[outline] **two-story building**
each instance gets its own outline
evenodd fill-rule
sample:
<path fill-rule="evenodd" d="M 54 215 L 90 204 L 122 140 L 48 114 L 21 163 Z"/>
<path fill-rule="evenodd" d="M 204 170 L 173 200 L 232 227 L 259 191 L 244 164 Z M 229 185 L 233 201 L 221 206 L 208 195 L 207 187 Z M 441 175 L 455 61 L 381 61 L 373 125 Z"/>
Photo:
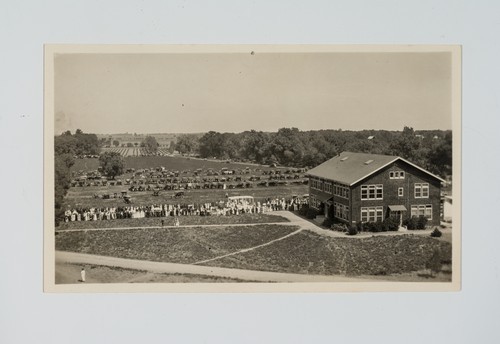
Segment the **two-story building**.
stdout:
<path fill-rule="evenodd" d="M 428 219 L 428 225 L 440 225 L 440 192 L 443 179 L 400 157 L 361 153 L 344 152 L 339 155 L 308 171 L 309 185 L 310 205 L 324 214 L 347 224 L 355 224 L 359 222 L 376 222 L 390 216 L 399 219 L 400 225 L 405 218 L 423 215 Z"/>

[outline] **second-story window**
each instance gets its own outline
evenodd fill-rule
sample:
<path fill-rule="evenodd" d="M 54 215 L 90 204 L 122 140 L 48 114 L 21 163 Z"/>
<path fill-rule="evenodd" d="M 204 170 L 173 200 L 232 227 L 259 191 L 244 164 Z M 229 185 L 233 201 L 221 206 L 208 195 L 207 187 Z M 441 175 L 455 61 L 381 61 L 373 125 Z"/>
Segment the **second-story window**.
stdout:
<path fill-rule="evenodd" d="M 404 179 L 405 177 L 405 172 L 403 171 L 390 171 L 389 174 L 390 179 Z"/>
<path fill-rule="evenodd" d="M 414 190 L 414 197 L 417 198 L 429 198 L 429 184 L 427 183 L 415 183 Z"/>
<path fill-rule="evenodd" d="M 377 184 L 375 185 L 365 185 L 361 186 L 361 199 L 364 200 L 382 200 L 383 198 L 383 185 L 381 184 Z"/>

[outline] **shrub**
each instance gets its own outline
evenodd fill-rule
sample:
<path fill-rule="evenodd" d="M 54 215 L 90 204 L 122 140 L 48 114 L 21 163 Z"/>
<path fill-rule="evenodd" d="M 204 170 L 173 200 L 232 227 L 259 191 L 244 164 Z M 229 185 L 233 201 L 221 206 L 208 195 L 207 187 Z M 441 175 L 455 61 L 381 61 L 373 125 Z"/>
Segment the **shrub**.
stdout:
<path fill-rule="evenodd" d="M 442 263 L 441 252 L 439 248 L 435 248 L 432 255 L 428 261 L 426 263 L 426 268 L 431 270 L 432 276 L 435 276 L 436 273 L 440 272 L 442 267 Z"/>
<path fill-rule="evenodd" d="M 403 224 L 407 226 L 407 229 L 412 230 L 421 230 L 426 228 L 427 222 L 427 218 L 422 215 L 418 217 L 414 216 L 410 218 L 403 221 Z"/>
<path fill-rule="evenodd" d="M 357 226 L 352 226 L 350 227 L 349 228 L 347 234 L 350 235 L 357 235 L 358 233 Z"/>
<path fill-rule="evenodd" d="M 306 216 L 308 219 L 312 219 L 316 218 L 317 214 L 318 216 L 318 212 L 317 210 L 313 208 L 309 208 L 307 211 Z"/>
<path fill-rule="evenodd" d="M 306 216 L 309 209 L 309 205 L 307 204 L 302 204 L 299 210 L 299 215 L 304 216 Z"/>
<path fill-rule="evenodd" d="M 347 226 L 345 224 L 339 223 L 335 223 L 331 226 L 332 230 L 343 232 L 347 231 Z"/>
<path fill-rule="evenodd" d="M 411 230 L 415 228 L 416 227 L 414 223 L 414 220 L 412 218 L 408 218 L 403 220 L 403 226 L 404 226 L 409 230 Z"/>
<path fill-rule="evenodd" d="M 426 217 L 423 216 L 419 216 L 417 219 L 417 229 L 422 230 L 420 229 L 425 229 L 428 221 Z"/>
<path fill-rule="evenodd" d="M 385 228 L 384 223 L 382 221 L 378 221 L 374 223 L 374 226 L 376 230 L 376 232 L 381 232 L 386 231 Z"/>
<path fill-rule="evenodd" d="M 410 217 L 412 218 L 408 218 L 403 221 L 403 225 L 405 225 L 406 226 L 408 230 L 412 230 L 417 229 L 417 217 Z"/>
<path fill-rule="evenodd" d="M 358 222 L 356 225 L 356 228 L 358 232 L 362 232 L 364 230 L 363 225 L 363 223 L 362 222 Z"/>
<path fill-rule="evenodd" d="M 442 236 L 442 232 L 436 227 L 431 233 L 431 237 L 440 237 Z"/>
<path fill-rule="evenodd" d="M 379 232 L 386 231 L 384 224 L 382 221 L 379 221 L 375 222 L 367 222 L 363 223 L 363 229 L 364 231 L 375 232 Z"/>
<path fill-rule="evenodd" d="M 362 224 L 363 230 L 366 231 L 371 232 L 375 232 L 375 230 L 374 223 L 372 222 L 366 222 Z"/>
<path fill-rule="evenodd" d="M 330 228 L 332 226 L 333 222 L 331 219 L 332 218 L 325 218 L 322 224 L 324 226 L 328 228 Z"/>
<path fill-rule="evenodd" d="M 399 220 L 396 219 L 391 217 L 387 217 L 389 218 L 384 219 L 383 224 L 385 228 L 385 231 L 397 231 L 399 228 Z"/>

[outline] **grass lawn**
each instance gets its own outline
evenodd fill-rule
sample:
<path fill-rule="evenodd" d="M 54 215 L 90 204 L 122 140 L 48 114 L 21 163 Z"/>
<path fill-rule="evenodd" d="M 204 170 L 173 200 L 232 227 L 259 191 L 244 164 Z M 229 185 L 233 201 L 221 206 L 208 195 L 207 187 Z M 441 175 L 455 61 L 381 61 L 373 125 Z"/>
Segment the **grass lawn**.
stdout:
<path fill-rule="evenodd" d="M 123 258 L 137 259 L 153 261 L 181 263 L 191 264 L 201 260 L 208 259 L 243 249 L 259 245 L 284 236 L 298 229 L 296 226 L 284 225 L 257 225 L 259 226 L 219 227 L 209 227 L 154 229 L 141 229 L 73 232 L 56 232 L 56 250 L 76 252 Z"/>
<path fill-rule="evenodd" d="M 153 196 L 153 191 L 135 192 L 128 192 L 132 197 L 132 205 L 173 204 L 188 204 L 224 201 L 226 193 L 230 196 L 253 196 L 256 201 L 261 201 L 267 198 L 290 198 L 294 195 L 301 195 L 308 192 L 308 185 L 285 185 L 287 186 L 264 187 L 241 189 L 232 189 L 228 190 L 218 189 L 210 189 L 186 190 L 184 198 L 171 198 L 176 191 L 161 191 L 159 196 Z M 122 198 L 112 199 L 104 199 L 94 198 L 94 194 L 117 193 L 127 190 L 127 186 L 111 186 L 104 189 L 101 187 L 74 187 L 69 189 L 64 201 L 65 205 L 71 208 L 78 207 L 111 207 L 124 206 L 125 204 Z"/>
<path fill-rule="evenodd" d="M 446 263 L 451 262 L 451 245 L 447 242 L 414 235 L 388 236 L 379 236 L 362 239 L 340 238 L 325 237 L 315 233 L 304 231 L 298 234 L 264 247 L 248 252 L 220 259 L 206 263 L 206 265 L 232 268 L 311 274 L 331 275 L 338 274 L 353 276 L 368 275 L 388 275 L 423 270 L 433 254 L 433 249 L 441 249 L 441 260 Z"/>
<path fill-rule="evenodd" d="M 155 273 L 139 270 L 126 269 L 118 267 L 113 267 L 89 265 L 85 264 L 81 265 L 60 263 L 56 263 L 55 276 L 55 284 L 73 284 L 80 283 L 80 269 L 85 265 L 86 273 L 86 280 L 85 284 L 94 283 L 194 283 L 198 282 L 207 283 L 221 282 L 225 283 L 238 282 L 247 282 L 249 281 L 222 277 L 191 274 L 182 274 L 176 273 L 172 274 L 160 273 Z"/>
<path fill-rule="evenodd" d="M 148 156 L 138 157 L 129 156 L 124 158 L 125 168 L 133 168 L 138 169 L 153 168 L 162 166 L 169 170 L 176 170 L 180 171 L 187 170 L 195 170 L 199 168 L 206 169 L 211 168 L 219 171 L 223 166 L 229 169 L 243 169 L 247 167 L 253 170 L 257 168 L 265 170 L 274 169 L 268 166 L 242 163 L 227 163 L 224 161 L 197 159 L 178 156 L 173 157 L 167 156 Z M 75 164 L 71 167 L 71 171 L 77 171 L 81 170 L 86 171 L 96 170 L 99 166 L 99 160 L 96 158 L 86 158 L 82 159 L 75 159 Z"/>
<path fill-rule="evenodd" d="M 281 216 L 269 214 L 240 214 L 242 215 L 219 216 L 181 216 L 179 219 L 181 225 L 197 225 L 201 226 L 205 225 L 228 224 L 249 224 L 260 223 L 283 222 L 289 222 L 289 220 Z M 124 219 L 93 221 L 85 221 L 61 223 L 56 229 L 61 230 L 72 229 L 114 228 L 123 227 L 142 227 L 161 226 L 161 221 L 164 220 L 165 226 L 173 226 L 174 217 L 159 217 L 136 219 Z"/>

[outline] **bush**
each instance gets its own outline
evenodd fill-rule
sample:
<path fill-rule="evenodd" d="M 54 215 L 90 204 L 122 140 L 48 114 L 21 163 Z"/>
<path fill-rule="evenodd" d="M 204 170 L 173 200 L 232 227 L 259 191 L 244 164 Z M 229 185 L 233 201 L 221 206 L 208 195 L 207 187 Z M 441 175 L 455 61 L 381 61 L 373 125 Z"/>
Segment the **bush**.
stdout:
<path fill-rule="evenodd" d="M 357 235 L 358 233 L 357 226 L 353 226 L 349 227 L 349 229 L 347 233 L 347 235 Z"/>
<path fill-rule="evenodd" d="M 322 224 L 324 226 L 328 228 L 330 228 L 332 226 L 333 222 L 331 219 L 332 218 L 325 218 Z"/>
<path fill-rule="evenodd" d="M 426 217 L 422 216 L 419 216 L 417 220 L 417 229 L 422 230 L 420 229 L 425 229 L 428 221 Z"/>
<path fill-rule="evenodd" d="M 403 223 L 409 230 L 420 230 L 425 229 L 428 220 L 424 216 L 420 216 L 418 217 L 414 216 L 412 217 L 404 220 Z"/>
<path fill-rule="evenodd" d="M 364 231 L 375 232 L 379 232 L 386 231 L 385 228 L 384 224 L 382 221 L 378 221 L 376 222 L 367 222 L 363 223 L 363 229 Z"/>
<path fill-rule="evenodd" d="M 373 232 L 375 231 L 374 227 L 375 227 L 373 222 L 366 222 L 362 224 L 362 227 L 364 231 Z"/>
<path fill-rule="evenodd" d="M 434 248 L 433 253 L 429 260 L 426 263 L 426 268 L 431 270 L 432 275 L 434 276 L 439 272 L 440 272 L 442 267 L 442 263 L 441 252 L 439 248 Z"/>
<path fill-rule="evenodd" d="M 442 236 L 442 232 L 436 227 L 431 233 L 431 237 L 440 237 Z"/>
<path fill-rule="evenodd" d="M 318 214 L 318 211 L 317 210 L 313 208 L 309 208 L 307 211 L 306 216 L 306 218 L 311 219 L 315 219 Z"/>
<path fill-rule="evenodd" d="M 345 224 L 341 223 L 334 223 L 331 227 L 331 229 L 337 231 L 342 232 L 346 232 L 348 228 L 347 227 Z"/>
<path fill-rule="evenodd" d="M 309 205 L 307 204 L 302 204 L 300 208 L 299 209 L 299 215 L 304 216 L 306 216 L 309 209 Z"/>
<path fill-rule="evenodd" d="M 387 217 L 389 218 L 384 219 L 383 223 L 385 231 L 397 231 L 399 228 L 399 220 L 396 219 L 391 217 Z"/>

